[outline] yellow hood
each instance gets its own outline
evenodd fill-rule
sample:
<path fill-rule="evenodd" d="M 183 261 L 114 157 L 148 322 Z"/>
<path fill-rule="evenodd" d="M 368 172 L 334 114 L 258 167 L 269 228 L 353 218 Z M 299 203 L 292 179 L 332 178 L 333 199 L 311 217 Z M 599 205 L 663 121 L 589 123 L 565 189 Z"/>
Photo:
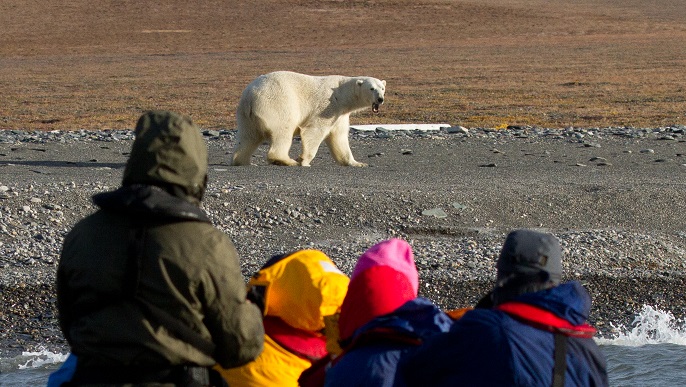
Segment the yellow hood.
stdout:
<path fill-rule="evenodd" d="M 278 317 L 292 327 L 309 331 L 319 331 L 324 328 L 324 316 L 329 316 L 338 312 L 346 294 L 349 280 L 322 251 L 315 250 L 302 250 L 271 260 L 252 277 L 248 284 L 248 288 L 258 288 L 264 296 L 264 315 Z"/>

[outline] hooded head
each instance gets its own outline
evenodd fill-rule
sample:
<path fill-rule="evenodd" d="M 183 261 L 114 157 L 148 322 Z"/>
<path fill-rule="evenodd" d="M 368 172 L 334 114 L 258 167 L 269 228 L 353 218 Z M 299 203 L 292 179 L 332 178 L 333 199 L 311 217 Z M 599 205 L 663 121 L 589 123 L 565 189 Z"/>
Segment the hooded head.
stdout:
<path fill-rule="evenodd" d="M 339 320 L 340 338 L 345 341 L 351 338 L 356 330 L 375 318 L 390 313 L 408 301 L 415 299 L 418 293 L 418 275 L 410 245 L 405 241 L 398 239 L 391 239 L 379 243 L 373 246 L 360 256 L 352 274 L 347 294 L 343 302 Z"/>
<path fill-rule="evenodd" d="M 324 317 L 334 315 L 339 311 L 347 290 L 349 278 L 339 270 L 326 254 L 317 250 L 301 250 L 290 254 L 273 257 L 251 278 L 248 284 L 250 293 L 259 293 L 265 316 L 278 317 L 293 328 L 317 333 L 325 327 Z"/>
<path fill-rule="evenodd" d="M 511 232 L 506 239 L 497 262 L 497 279 L 496 286 L 493 292 L 493 300 L 496 305 L 522 294 L 551 288 L 560 284 L 562 269 L 561 259 L 562 251 L 558 240 L 551 234 L 530 230 L 522 229 Z"/>
<path fill-rule="evenodd" d="M 153 185 L 163 188 L 171 194 L 189 201 L 198 204 L 203 196 L 207 180 L 208 156 L 207 149 L 199 129 L 194 125 L 189 117 L 166 111 L 151 111 L 142 115 L 138 121 L 135 131 L 135 140 L 132 146 L 131 153 L 124 172 L 122 186 L 137 184 Z"/>

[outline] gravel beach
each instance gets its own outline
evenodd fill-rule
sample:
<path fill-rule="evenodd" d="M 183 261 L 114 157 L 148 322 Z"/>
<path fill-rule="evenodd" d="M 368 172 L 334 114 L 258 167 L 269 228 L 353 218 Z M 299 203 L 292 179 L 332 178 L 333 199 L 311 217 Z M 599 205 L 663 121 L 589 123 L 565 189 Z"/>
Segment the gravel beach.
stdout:
<path fill-rule="evenodd" d="M 203 206 L 217 226 L 231 237 L 239 251 L 246 279 L 273 254 L 303 248 L 321 249 L 349 275 L 358 255 L 377 241 L 396 236 L 411 242 L 420 274 L 421 293 L 445 308 L 470 306 L 489 289 L 495 276 L 495 259 L 507 232 L 520 226 L 554 232 L 563 245 L 565 279 L 585 283 L 595 300 L 590 320 L 604 336 L 611 336 L 619 326 L 629 326 L 644 304 L 670 311 L 680 320 L 686 315 L 686 126 L 635 128 L 550 129 L 513 126 L 502 130 L 454 127 L 429 132 L 409 131 L 352 131 L 350 143 L 357 160 L 370 164 L 368 168 L 337 167 L 324 146 L 309 168 L 269 166 L 265 161 L 266 145 L 257 150 L 252 167 L 232 167 L 227 164 L 234 142 L 233 130 L 204 130 L 210 153 L 210 182 Z M 90 195 L 118 187 L 133 138 L 131 130 L 103 131 L 0 131 L 0 356 L 6 357 L 41 347 L 62 353 L 68 350 L 57 323 L 54 282 L 63 237 L 76 221 L 94 210 Z"/>

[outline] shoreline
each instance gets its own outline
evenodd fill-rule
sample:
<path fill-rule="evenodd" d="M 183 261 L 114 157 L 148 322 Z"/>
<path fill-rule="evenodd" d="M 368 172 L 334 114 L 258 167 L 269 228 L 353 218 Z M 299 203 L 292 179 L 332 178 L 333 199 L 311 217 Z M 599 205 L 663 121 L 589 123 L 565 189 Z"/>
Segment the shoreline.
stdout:
<path fill-rule="evenodd" d="M 420 276 L 420 293 L 447 309 L 472 305 L 490 287 L 495 276 L 495 258 L 507 232 L 520 226 L 552 231 L 563 243 L 565 280 L 580 280 L 594 297 L 590 321 L 604 335 L 612 335 L 613 326 L 629 326 L 643 304 L 671 311 L 678 320 L 686 317 L 686 223 L 680 215 L 686 210 L 686 125 L 657 128 L 576 128 L 556 129 L 517 127 L 501 130 L 474 128 L 463 131 L 391 131 L 353 132 L 349 138 L 356 158 L 371 165 L 364 169 L 337 167 L 323 145 L 310 168 L 265 166 L 265 146 L 257 150 L 253 167 L 229 167 L 228 160 L 233 144 L 233 131 L 204 131 L 210 153 L 210 183 L 203 206 L 217 227 L 229 235 L 239 250 L 244 276 L 249 276 L 272 254 L 300 248 L 315 248 L 324 251 L 348 274 L 360 253 L 379 240 L 398 236 L 412 243 Z M 131 131 L 33 132 L 0 132 L 0 288 L 2 292 L 0 354 L 3 358 L 41 347 L 67 351 L 56 320 L 53 283 L 62 237 L 77 220 L 94 210 L 90 202 L 91 194 L 117 188 L 133 137 Z"/>

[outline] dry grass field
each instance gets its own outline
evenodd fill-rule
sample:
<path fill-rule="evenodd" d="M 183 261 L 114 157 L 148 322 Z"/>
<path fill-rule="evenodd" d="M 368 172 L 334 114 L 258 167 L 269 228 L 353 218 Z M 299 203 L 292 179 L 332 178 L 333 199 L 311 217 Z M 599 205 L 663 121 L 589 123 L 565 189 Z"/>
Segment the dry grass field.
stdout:
<path fill-rule="evenodd" d="M 103 1 L 71 0 L 47 2 L 38 0 L 0 0 L 0 129 L 39 130 L 118 129 L 131 128 L 142 111 L 161 107 L 191 115 L 203 128 L 234 129 L 234 110 L 243 87 L 257 75 L 275 70 L 291 70 L 318 75 L 367 75 L 388 80 L 387 102 L 377 116 L 368 111 L 353 118 L 352 123 L 447 123 L 472 127 L 503 127 L 507 125 L 533 125 L 549 127 L 637 126 L 646 127 L 686 123 L 686 8 L 681 0 L 582 0 L 574 2 L 559 0 L 410 0 L 368 1 L 339 0 L 183 1 Z"/>

